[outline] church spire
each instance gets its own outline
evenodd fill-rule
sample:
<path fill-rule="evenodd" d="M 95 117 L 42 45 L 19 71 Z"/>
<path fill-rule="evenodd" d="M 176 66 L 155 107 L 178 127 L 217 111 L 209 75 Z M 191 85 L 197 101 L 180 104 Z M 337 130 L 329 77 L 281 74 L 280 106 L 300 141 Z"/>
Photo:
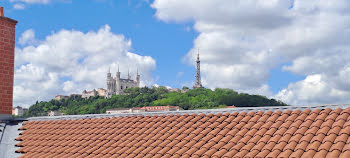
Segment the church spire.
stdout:
<path fill-rule="evenodd" d="M 119 67 L 119 63 L 118 65 L 118 69 L 116 77 L 117 80 L 121 79 L 120 78 L 120 74 Z"/>
<path fill-rule="evenodd" d="M 196 81 L 194 86 L 192 87 L 195 88 L 201 88 L 203 87 L 201 83 L 200 67 L 200 63 L 199 52 L 199 48 L 198 50 L 197 57 L 196 64 L 197 62 L 196 67 L 196 74 L 195 78 L 196 76 Z"/>
<path fill-rule="evenodd" d="M 139 87 L 140 81 L 140 75 L 138 73 L 138 67 L 137 69 L 136 78 L 136 82 L 138 85 Z"/>
<path fill-rule="evenodd" d="M 129 69 L 128 70 L 128 78 L 130 81 L 130 76 Z"/>
<path fill-rule="evenodd" d="M 200 63 L 199 56 L 199 50 L 198 48 L 197 59 L 197 63 L 199 61 Z"/>

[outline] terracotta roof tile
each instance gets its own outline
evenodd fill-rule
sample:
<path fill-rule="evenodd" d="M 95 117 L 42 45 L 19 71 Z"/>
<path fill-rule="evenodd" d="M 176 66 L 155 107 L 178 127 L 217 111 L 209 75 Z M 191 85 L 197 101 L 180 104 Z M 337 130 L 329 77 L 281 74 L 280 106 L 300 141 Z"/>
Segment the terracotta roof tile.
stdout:
<path fill-rule="evenodd" d="M 24 130 L 16 140 L 20 142 L 15 145 L 21 148 L 16 151 L 28 157 L 233 157 L 330 157 L 350 157 L 350 108 L 346 109 L 325 109 L 284 111 L 248 112 L 216 114 L 195 114 L 151 116 L 134 116 L 72 120 L 36 121 L 26 121 L 19 130 Z"/>
<path fill-rule="evenodd" d="M 220 148 L 223 149 L 224 149 L 228 151 L 234 146 L 236 145 L 236 143 L 230 142 L 226 144 L 222 147 Z"/>
<path fill-rule="evenodd" d="M 342 152 L 339 157 L 340 158 L 346 158 L 350 157 L 350 150 L 348 150 L 343 152 Z"/>

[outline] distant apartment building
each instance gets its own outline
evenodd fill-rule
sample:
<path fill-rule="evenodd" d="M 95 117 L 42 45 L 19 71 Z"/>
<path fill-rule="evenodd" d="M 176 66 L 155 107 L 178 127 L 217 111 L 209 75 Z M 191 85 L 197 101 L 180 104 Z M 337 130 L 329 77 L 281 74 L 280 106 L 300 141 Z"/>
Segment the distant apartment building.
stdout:
<path fill-rule="evenodd" d="M 150 112 L 155 112 L 172 111 L 177 111 L 184 110 L 178 106 L 144 106 L 146 107 L 142 107 L 126 108 L 118 108 L 110 109 L 106 110 L 106 113 L 108 114 L 112 114 L 129 113 L 133 113 Z"/>
<path fill-rule="evenodd" d="M 23 108 L 19 106 L 17 106 L 13 108 L 12 111 L 12 115 L 18 116 L 22 116 L 24 113 L 24 112 L 28 110 L 27 108 Z"/>

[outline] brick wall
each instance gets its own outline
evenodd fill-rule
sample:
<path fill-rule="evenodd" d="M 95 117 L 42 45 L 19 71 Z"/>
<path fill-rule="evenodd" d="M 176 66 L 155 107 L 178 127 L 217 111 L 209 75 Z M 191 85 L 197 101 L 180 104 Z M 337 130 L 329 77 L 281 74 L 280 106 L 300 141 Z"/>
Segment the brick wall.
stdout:
<path fill-rule="evenodd" d="M 12 114 L 13 91 L 14 68 L 14 59 L 15 37 L 15 28 L 17 21 L 4 17 L 0 15 L 0 115 L 3 114 Z"/>

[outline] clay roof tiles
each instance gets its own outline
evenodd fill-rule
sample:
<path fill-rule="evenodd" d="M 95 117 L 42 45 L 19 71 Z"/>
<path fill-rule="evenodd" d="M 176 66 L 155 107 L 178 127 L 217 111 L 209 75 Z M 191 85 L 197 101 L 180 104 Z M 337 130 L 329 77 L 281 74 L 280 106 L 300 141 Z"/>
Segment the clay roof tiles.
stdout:
<path fill-rule="evenodd" d="M 24 154 L 20 157 L 350 157 L 350 108 L 342 109 L 338 108 L 334 110 L 328 109 L 272 111 L 258 111 L 209 114 L 157 115 L 141 115 L 100 118 L 73 119 L 40 121 L 27 121 L 18 129 L 23 132 L 15 139 L 19 141 L 15 146 L 20 147 L 16 152 Z"/>

